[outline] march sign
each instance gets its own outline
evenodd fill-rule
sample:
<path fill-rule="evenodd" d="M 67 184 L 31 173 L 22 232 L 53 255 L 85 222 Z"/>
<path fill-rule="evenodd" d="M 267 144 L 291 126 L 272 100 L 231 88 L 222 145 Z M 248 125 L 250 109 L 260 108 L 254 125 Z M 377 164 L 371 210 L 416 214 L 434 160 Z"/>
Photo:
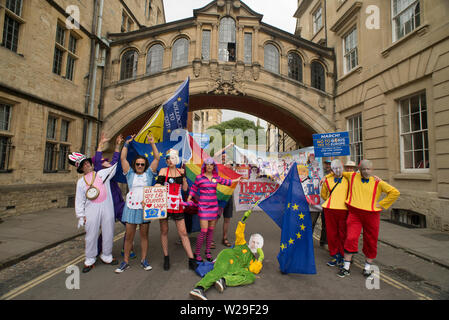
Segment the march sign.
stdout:
<path fill-rule="evenodd" d="M 320 134 L 313 134 L 313 143 L 316 157 L 333 157 L 350 155 L 349 138 L 349 134 L 346 130 L 345 132 L 340 132 Z"/>
<path fill-rule="evenodd" d="M 144 204 L 143 215 L 143 220 L 148 221 L 158 219 L 163 219 L 167 217 L 167 186 L 150 186 L 148 187 L 144 187 L 144 193 L 143 200 Z"/>

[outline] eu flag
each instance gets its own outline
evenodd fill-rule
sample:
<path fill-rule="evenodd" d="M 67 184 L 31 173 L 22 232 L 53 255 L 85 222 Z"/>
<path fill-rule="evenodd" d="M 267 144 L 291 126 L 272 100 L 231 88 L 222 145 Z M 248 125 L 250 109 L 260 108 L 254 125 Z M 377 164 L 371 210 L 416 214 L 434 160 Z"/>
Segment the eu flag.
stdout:
<path fill-rule="evenodd" d="M 187 120 L 189 100 L 189 78 L 187 78 L 174 94 L 167 102 L 163 104 L 164 118 L 163 141 L 168 141 L 173 130 L 180 128 L 186 128 L 187 124 Z"/>
<path fill-rule="evenodd" d="M 296 163 L 294 163 L 283 183 L 271 196 L 260 203 L 259 207 L 267 213 L 281 229 L 281 234 L 280 251 L 277 257 L 280 265 L 281 272 L 285 274 L 291 273 L 310 274 L 316 274 L 315 260 L 314 255 L 312 226 L 309 208 L 299 177 Z"/>
<path fill-rule="evenodd" d="M 189 136 L 187 132 L 183 129 L 179 129 L 180 133 L 175 136 L 179 139 L 174 141 L 167 140 L 156 144 L 159 153 L 160 159 L 157 171 L 158 171 L 162 168 L 167 166 L 165 160 L 165 156 L 170 149 L 178 150 L 179 154 L 180 163 L 178 165 L 179 168 L 182 164 L 183 160 L 187 160 L 184 158 L 191 156 L 190 146 L 188 142 Z M 151 144 L 144 143 L 140 143 L 133 140 L 130 143 L 128 148 L 127 159 L 130 165 L 131 165 L 135 158 L 139 155 L 143 156 L 147 158 L 150 164 L 154 160 L 154 155 L 152 149 Z M 126 178 L 123 174 L 123 170 L 121 165 L 121 161 L 118 161 L 118 166 L 113 180 L 123 183 L 127 183 Z M 128 140 L 131 137 L 127 137 Z"/>

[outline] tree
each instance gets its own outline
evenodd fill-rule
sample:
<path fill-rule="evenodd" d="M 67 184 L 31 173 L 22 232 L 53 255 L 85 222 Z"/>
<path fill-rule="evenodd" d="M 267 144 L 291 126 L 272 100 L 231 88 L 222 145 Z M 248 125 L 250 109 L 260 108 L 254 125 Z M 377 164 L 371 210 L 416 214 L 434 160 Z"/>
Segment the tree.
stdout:
<path fill-rule="evenodd" d="M 249 143 L 251 145 L 255 143 L 260 144 L 265 144 L 266 133 L 264 127 L 258 126 L 252 121 L 243 118 L 237 117 L 235 118 L 210 127 L 207 130 L 213 129 L 217 130 L 221 133 L 222 139 L 222 147 L 224 147 L 226 143 L 233 142 L 240 147 L 247 148 Z M 213 141 L 213 135 L 211 135 L 211 144 Z M 263 134 L 261 131 L 259 134 L 259 130 L 263 130 Z M 240 145 L 242 142 L 242 138 L 244 145 Z"/>

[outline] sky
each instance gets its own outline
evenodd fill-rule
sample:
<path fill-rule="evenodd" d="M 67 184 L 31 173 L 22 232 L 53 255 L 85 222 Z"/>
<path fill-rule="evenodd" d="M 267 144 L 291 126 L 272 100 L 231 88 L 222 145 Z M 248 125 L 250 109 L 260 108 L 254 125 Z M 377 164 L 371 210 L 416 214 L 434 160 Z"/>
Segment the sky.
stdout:
<path fill-rule="evenodd" d="M 269 0 L 244 0 L 243 2 L 254 11 L 263 15 L 262 21 L 273 26 L 290 33 L 294 33 L 296 20 L 293 16 L 297 8 L 298 0 L 279 0 L 275 1 Z M 211 2 L 210 0 L 164 0 L 164 5 L 166 20 L 166 22 L 170 22 L 186 18 L 193 17 L 193 10 L 201 8 Z M 250 115 L 228 110 L 223 110 L 223 116 L 222 121 L 226 121 L 236 117 L 242 117 L 256 122 L 256 118 Z M 261 125 L 266 127 L 266 123 L 262 119 Z"/>

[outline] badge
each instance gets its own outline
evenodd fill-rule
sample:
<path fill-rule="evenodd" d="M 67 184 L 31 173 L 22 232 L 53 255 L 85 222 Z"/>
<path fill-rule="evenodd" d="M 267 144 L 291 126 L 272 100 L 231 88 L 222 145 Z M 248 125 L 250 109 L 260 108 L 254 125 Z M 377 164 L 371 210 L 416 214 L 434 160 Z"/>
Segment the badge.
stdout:
<path fill-rule="evenodd" d="M 214 183 L 217 183 L 217 181 L 214 177 L 211 181 Z"/>
<path fill-rule="evenodd" d="M 168 180 L 170 184 L 174 183 L 174 179 L 173 178 L 169 178 Z"/>

